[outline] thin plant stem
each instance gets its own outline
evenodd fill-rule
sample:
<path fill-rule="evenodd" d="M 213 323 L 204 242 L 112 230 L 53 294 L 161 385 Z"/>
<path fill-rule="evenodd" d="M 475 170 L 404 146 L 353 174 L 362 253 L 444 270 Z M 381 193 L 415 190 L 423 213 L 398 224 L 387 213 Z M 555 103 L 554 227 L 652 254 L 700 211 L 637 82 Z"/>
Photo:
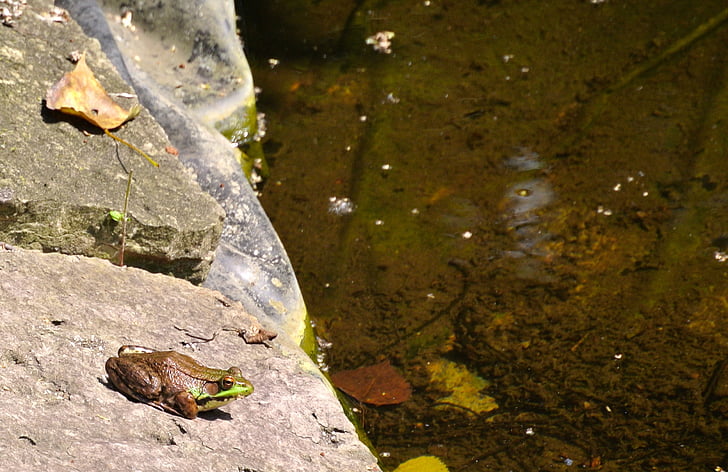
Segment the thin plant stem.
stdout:
<path fill-rule="evenodd" d="M 119 259 L 119 265 L 124 267 L 124 257 L 126 237 L 127 219 L 128 201 L 129 201 L 132 179 L 133 171 L 130 170 L 128 174 L 128 178 L 125 196 L 123 212 L 121 241 L 121 245 Z"/>
<path fill-rule="evenodd" d="M 104 129 L 105 134 L 106 134 L 115 140 L 127 146 L 144 157 L 155 167 L 159 167 L 159 164 L 155 161 L 146 153 L 137 147 L 121 138 L 113 134 L 106 129 Z"/>

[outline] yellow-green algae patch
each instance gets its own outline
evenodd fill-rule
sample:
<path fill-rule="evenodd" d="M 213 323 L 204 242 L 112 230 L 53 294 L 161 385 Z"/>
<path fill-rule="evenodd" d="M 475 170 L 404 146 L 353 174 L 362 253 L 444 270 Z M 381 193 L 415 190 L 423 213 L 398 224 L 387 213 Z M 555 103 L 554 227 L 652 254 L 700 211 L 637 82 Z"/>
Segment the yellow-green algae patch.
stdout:
<path fill-rule="evenodd" d="M 490 387 L 490 382 L 474 374 L 463 365 L 449 360 L 442 359 L 430 363 L 427 368 L 430 375 L 431 387 L 438 390 L 451 392 L 451 394 L 438 400 L 438 406 L 443 407 L 454 406 L 463 408 L 477 414 L 485 413 L 495 410 L 498 406 L 494 398 L 482 393 L 483 389 Z"/>

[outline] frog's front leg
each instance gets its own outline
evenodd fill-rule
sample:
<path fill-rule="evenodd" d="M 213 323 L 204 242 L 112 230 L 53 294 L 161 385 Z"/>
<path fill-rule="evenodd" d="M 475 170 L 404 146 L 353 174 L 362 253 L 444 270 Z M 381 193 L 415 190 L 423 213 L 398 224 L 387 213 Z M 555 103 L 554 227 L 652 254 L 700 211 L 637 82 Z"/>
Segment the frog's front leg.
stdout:
<path fill-rule="evenodd" d="M 193 419 L 197 417 L 198 411 L 198 406 L 192 394 L 186 391 L 180 391 L 169 397 L 161 405 L 167 410 L 175 413 L 189 419 Z"/>

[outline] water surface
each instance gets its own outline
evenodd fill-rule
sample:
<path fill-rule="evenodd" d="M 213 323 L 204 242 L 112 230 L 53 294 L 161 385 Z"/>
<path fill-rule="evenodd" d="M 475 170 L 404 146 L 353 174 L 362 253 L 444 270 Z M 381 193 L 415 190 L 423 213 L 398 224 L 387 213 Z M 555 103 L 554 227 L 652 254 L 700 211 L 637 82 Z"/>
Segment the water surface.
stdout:
<path fill-rule="evenodd" d="M 720 1 L 353 1 L 283 2 L 247 2 L 244 12 L 248 52 L 261 93 L 258 108 L 267 115 L 268 129 L 264 144 L 272 173 L 260 197 L 289 253 L 319 335 L 332 344 L 325 360 L 332 372 L 389 359 L 415 387 L 413 398 L 399 406 L 359 408 L 361 421 L 387 467 L 422 454 L 437 454 L 453 470 L 728 470 L 728 380 L 723 371 L 728 359 L 728 151 L 728 107 L 725 3 Z M 364 40 L 379 31 L 394 31 L 390 54 L 375 51 Z M 346 200 L 348 211 L 330 211 L 331 204 Z"/>

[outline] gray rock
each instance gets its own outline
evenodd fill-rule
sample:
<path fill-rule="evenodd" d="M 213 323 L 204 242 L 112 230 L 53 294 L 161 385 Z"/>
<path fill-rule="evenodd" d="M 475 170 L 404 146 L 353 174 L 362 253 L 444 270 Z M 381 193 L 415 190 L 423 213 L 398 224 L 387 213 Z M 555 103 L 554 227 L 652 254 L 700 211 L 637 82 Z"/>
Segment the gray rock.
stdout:
<path fill-rule="evenodd" d="M 198 282 L 203 280 L 209 269 L 222 229 L 223 211 L 209 195 L 202 193 L 188 171 L 165 149 L 169 144 L 164 132 L 146 111 L 114 133 L 145 150 L 162 165 L 159 169 L 153 167 L 142 157 L 79 119 L 65 117 L 44 109 L 42 102 L 48 88 L 75 66 L 65 58 L 73 51 L 87 51 L 87 62 L 108 92 L 131 92 L 101 51 L 98 42 L 86 38 L 75 23 L 50 21 L 51 2 L 33 2 L 11 28 L 0 27 L 0 92 L 3 102 L 0 108 L 0 239 L 26 247 L 110 258 L 119 247 L 120 225 L 107 216 L 110 210 L 122 211 L 127 180 L 126 170 L 133 170 L 134 174 L 130 203 L 131 222 L 128 227 L 126 262 L 141 267 L 150 267 Z M 135 101 L 117 98 L 128 109 Z"/>
<path fill-rule="evenodd" d="M 47 470 L 224 471 L 229 470 L 282 471 L 379 471 L 375 458 L 359 441 L 355 429 L 342 412 L 329 387 L 310 360 L 284 332 L 267 346 L 247 344 L 228 328 L 249 329 L 259 325 L 237 302 L 230 301 L 219 293 L 177 279 L 132 268 L 119 268 L 104 260 L 18 250 L 0 252 L 0 313 L 5 341 L 0 349 L 2 399 L 0 403 L 0 463 L 8 470 Z M 161 350 L 172 349 L 192 356 L 202 364 L 212 367 L 239 366 L 255 388 L 255 393 L 190 421 L 127 399 L 108 384 L 103 364 L 123 344 L 138 344 Z M 213 340 L 189 346 L 194 340 L 189 334 Z"/>
<path fill-rule="evenodd" d="M 302 342 L 306 333 L 306 308 L 286 252 L 241 169 L 239 159 L 229 141 L 212 128 L 249 130 L 255 113 L 252 77 L 234 29 L 235 19 L 231 0 L 164 2 L 122 2 L 110 0 L 99 4 L 93 0 L 60 0 L 59 4 L 67 8 L 88 34 L 99 39 L 109 58 L 134 87 L 143 105 L 151 111 L 180 152 L 179 161 L 194 171 L 200 186 L 214 197 L 226 211 L 225 224 L 214 262 L 204 285 L 221 291 L 231 298 L 241 301 L 253 315 Z M 120 16 L 129 10 L 135 31 L 121 25 Z M 212 87 L 216 94 L 199 94 L 200 85 Z"/>
<path fill-rule="evenodd" d="M 143 159 L 87 125 L 43 112 L 41 101 L 47 89 L 73 66 L 63 58 L 73 50 L 87 50 L 87 60 L 108 92 L 128 91 L 95 42 L 83 36 L 74 21 L 52 21 L 50 1 L 38 0 L 12 19 L 12 28 L 0 27 L 0 90 L 5 101 L 0 110 L 0 237 L 20 245 L 49 250 L 97 255 L 117 241 L 118 229 L 106 216 L 109 209 L 121 210 L 126 182 L 125 168 L 134 170 L 129 250 L 167 263 L 168 270 L 197 280 L 203 277 L 218 235 L 225 234 L 218 279 L 233 284 L 231 291 L 246 290 L 250 310 L 218 293 L 180 279 L 114 265 L 105 260 L 0 247 L 0 311 L 5 337 L 0 353 L 2 399 L 0 406 L 0 464 L 12 470 L 136 470 L 379 471 L 376 461 L 342 411 L 327 381 L 286 330 L 267 345 L 247 345 L 237 332 L 250 333 L 262 328 L 249 312 L 261 313 L 263 305 L 274 309 L 286 321 L 286 309 L 305 313 L 304 305 L 286 304 L 276 294 L 282 290 L 300 295 L 284 251 L 237 165 L 223 150 L 230 147 L 222 138 L 191 119 L 185 110 L 162 96 L 155 104 L 159 116 L 171 115 L 177 123 L 174 134 L 187 163 L 213 158 L 213 171 L 203 169 L 196 174 L 226 205 L 228 225 L 221 231 L 222 210 L 210 196 L 201 192 L 175 157 L 162 152 L 167 143 L 163 132 L 145 112 L 116 133 L 149 151 L 162 167 L 156 170 Z M 138 344 L 161 350 L 176 349 L 211 367 L 239 366 L 255 387 L 253 395 L 189 421 L 128 399 L 108 385 L 103 364 L 123 344 Z M 224 275 L 229 273 L 250 283 L 242 289 Z M 243 256 L 233 243 L 245 243 Z M 239 263 L 251 257 L 250 267 Z M 266 283 L 276 290 L 265 292 Z M 292 279 L 279 278 L 281 271 Z M 233 224 L 247 224 L 239 230 Z"/>

